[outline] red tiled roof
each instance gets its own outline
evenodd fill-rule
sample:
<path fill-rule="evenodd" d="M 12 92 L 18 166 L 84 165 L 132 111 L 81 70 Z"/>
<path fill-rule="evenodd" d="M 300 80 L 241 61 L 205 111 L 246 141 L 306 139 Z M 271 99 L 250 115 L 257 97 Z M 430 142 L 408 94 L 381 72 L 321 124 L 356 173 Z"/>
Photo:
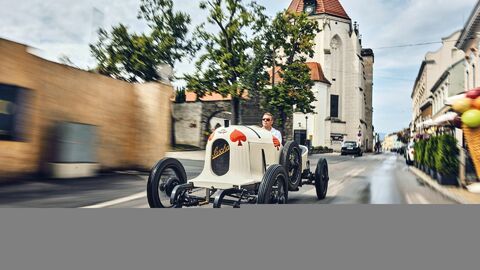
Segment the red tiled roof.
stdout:
<path fill-rule="evenodd" d="M 320 63 L 316 62 L 307 62 L 307 64 L 311 71 L 311 78 L 313 81 L 317 81 L 322 82 L 327 84 L 331 84 L 326 78 L 324 74 Z"/>
<path fill-rule="evenodd" d="M 320 82 L 325 83 L 330 85 L 331 83 L 326 78 L 324 74 L 320 63 L 316 62 L 306 62 L 307 65 L 310 69 L 311 79 L 316 82 Z M 275 74 L 275 80 L 276 82 L 280 82 L 283 80 L 280 76 L 279 71 L 280 71 L 280 67 L 276 67 Z M 271 78 L 272 74 L 271 69 L 269 72 Z"/>
<path fill-rule="evenodd" d="M 315 14 L 327 14 L 347 19 L 351 19 L 350 18 L 341 4 L 338 0 L 316 0 L 317 2 L 317 8 Z M 298 13 L 303 12 L 304 6 L 304 0 L 292 0 L 292 1 L 288 9 L 289 11 Z"/>

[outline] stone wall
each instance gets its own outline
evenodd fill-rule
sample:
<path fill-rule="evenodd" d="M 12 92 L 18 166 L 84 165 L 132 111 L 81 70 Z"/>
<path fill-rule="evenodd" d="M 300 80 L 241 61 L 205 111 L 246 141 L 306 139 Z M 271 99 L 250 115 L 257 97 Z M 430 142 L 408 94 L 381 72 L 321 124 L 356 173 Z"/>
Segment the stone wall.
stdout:
<path fill-rule="evenodd" d="M 42 171 L 47 160 L 52 136 L 50 132 L 57 121 L 75 122 L 93 125 L 98 127 L 97 159 L 103 170 L 123 168 L 150 168 L 157 159 L 163 157 L 168 146 L 170 134 L 170 98 L 173 89 L 170 85 L 156 84 L 136 85 L 47 61 L 28 53 L 27 46 L 0 39 L 0 83 L 13 85 L 30 90 L 31 94 L 27 102 L 28 133 L 25 142 L 0 141 L 0 177 L 36 173 Z"/>
<path fill-rule="evenodd" d="M 173 108 L 175 140 L 175 144 L 183 144 L 195 146 L 202 148 L 205 148 L 208 131 L 213 128 L 209 124 L 212 119 L 216 118 L 231 119 L 231 103 L 227 100 L 221 101 L 211 101 L 193 102 L 174 104 Z M 263 112 L 260 108 L 259 99 L 253 96 L 250 100 L 242 101 L 241 106 L 240 117 L 241 125 L 260 125 Z"/>
<path fill-rule="evenodd" d="M 175 143 L 200 147 L 202 146 L 201 136 L 200 135 L 202 127 L 202 102 L 197 102 L 195 103 L 189 103 L 173 104 L 174 131 L 175 133 Z"/>
<path fill-rule="evenodd" d="M 366 146 L 366 151 L 373 151 L 374 147 L 374 141 L 373 132 L 374 134 L 373 125 L 373 72 L 374 58 L 373 51 L 369 50 L 363 50 L 362 55 L 364 59 L 364 63 L 365 67 L 364 69 L 365 73 L 365 96 L 366 100 L 365 111 L 365 121 L 367 124 L 367 128 L 366 130 L 367 134 L 363 137 L 369 142 Z"/>
<path fill-rule="evenodd" d="M 249 100 L 245 101 L 242 101 L 241 106 L 241 121 L 243 125 L 261 125 L 261 116 L 262 118 L 264 112 L 260 107 L 260 99 L 261 98 L 256 95 L 252 95 Z"/>

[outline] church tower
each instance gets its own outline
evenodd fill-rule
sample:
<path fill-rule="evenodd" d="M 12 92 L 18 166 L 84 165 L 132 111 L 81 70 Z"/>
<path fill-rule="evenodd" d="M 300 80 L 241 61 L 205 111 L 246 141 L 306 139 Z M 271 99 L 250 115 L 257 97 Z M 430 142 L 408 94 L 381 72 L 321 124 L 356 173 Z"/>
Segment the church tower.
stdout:
<path fill-rule="evenodd" d="M 311 20 L 317 20 L 320 30 L 315 39 L 314 56 L 307 61 L 317 63 L 322 67 L 326 78 L 331 84 L 328 88 L 327 93 L 322 94 L 320 98 L 325 99 L 320 108 L 316 108 L 318 115 L 326 115 L 325 119 L 315 119 L 324 123 L 311 123 L 311 127 L 315 126 L 316 130 L 310 130 L 306 132 L 312 137 L 318 136 L 322 138 L 318 146 L 329 146 L 336 150 L 340 149 L 342 141 L 358 141 L 363 145 L 365 150 L 371 150 L 373 146 L 373 133 L 372 120 L 370 116 L 372 99 L 372 93 L 366 93 L 372 89 L 371 78 L 367 78 L 365 67 L 366 63 L 363 58 L 362 51 L 361 37 L 358 24 L 352 21 L 342 5 L 338 0 L 292 0 L 287 11 L 298 13 L 303 12 L 307 14 Z M 370 50 L 371 57 L 374 52 Z M 322 135 L 315 134 L 322 133 Z"/>

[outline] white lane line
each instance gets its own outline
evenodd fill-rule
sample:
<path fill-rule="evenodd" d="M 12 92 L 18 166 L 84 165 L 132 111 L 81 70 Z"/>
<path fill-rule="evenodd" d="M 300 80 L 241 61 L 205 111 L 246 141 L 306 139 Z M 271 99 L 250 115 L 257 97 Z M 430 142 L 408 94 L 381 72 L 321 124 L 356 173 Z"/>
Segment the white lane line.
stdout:
<path fill-rule="evenodd" d="M 421 195 L 417 193 L 412 193 L 414 194 L 406 194 L 406 200 L 408 204 L 429 204 L 429 202 Z"/>
<path fill-rule="evenodd" d="M 339 181 L 332 182 L 328 189 L 327 195 L 331 196 L 335 196 L 336 195 L 346 186 L 346 182 L 351 179 L 344 179 L 347 178 L 352 178 L 357 176 L 364 172 L 367 168 L 360 168 L 356 169 L 353 169 L 346 173 L 343 180 Z M 313 188 L 308 190 L 301 193 L 299 194 L 302 195 L 311 195 L 316 193 L 316 192 L 315 188 Z"/>
<path fill-rule="evenodd" d="M 99 208 L 103 208 L 131 201 L 145 197 L 146 197 L 146 192 L 142 192 L 140 193 L 134 194 L 129 196 L 113 200 L 97 204 L 89 206 L 82 207 L 80 208 L 88 209 Z"/>
<path fill-rule="evenodd" d="M 412 201 L 412 197 L 408 194 L 406 194 L 405 198 L 407 203 L 410 204 L 415 204 L 413 200 Z"/>
<path fill-rule="evenodd" d="M 350 177 L 355 177 L 359 175 L 365 171 L 367 169 L 363 168 L 360 168 L 356 170 L 346 175 Z"/>
<path fill-rule="evenodd" d="M 429 201 L 426 200 L 422 195 L 418 194 L 416 196 L 418 200 L 420 203 L 421 204 L 430 204 Z"/>

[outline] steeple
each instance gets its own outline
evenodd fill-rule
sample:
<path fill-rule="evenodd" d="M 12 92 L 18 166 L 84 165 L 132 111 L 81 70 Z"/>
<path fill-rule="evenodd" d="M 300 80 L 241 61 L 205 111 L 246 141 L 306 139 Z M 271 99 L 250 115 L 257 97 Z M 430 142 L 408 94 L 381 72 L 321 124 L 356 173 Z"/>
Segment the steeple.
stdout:
<path fill-rule="evenodd" d="M 326 14 L 346 19 L 350 20 L 350 18 L 341 4 L 338 0 L 292 0 L 288 10 L 292 12 L 305 12 L 311 15 Z"/>

